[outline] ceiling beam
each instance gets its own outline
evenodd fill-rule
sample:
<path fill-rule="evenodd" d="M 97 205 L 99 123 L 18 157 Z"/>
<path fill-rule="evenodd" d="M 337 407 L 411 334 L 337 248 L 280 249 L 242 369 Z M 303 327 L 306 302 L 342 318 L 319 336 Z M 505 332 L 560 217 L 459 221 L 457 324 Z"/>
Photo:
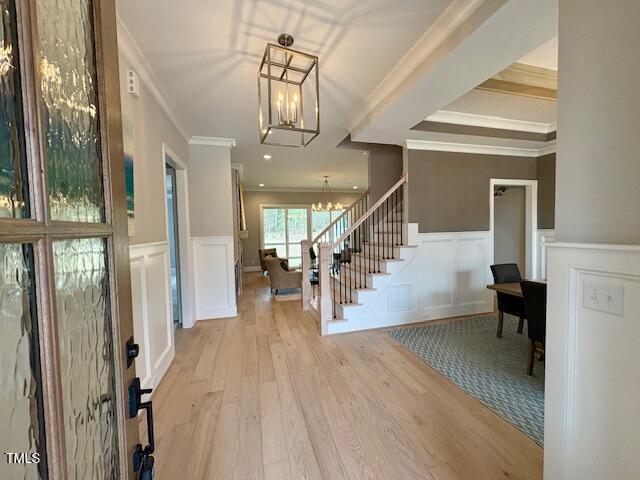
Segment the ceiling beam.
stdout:
<path fill-rule="evenodd" d="M 401 60 L 381 84 L 367 100 L 363 111 L 353 123 L 352 138 L 357 141 L 403 145 L 407 132 L 426 117 L 442 108 L 492 77 L 557 34 L 557 18 L 558 0 L 539 0 L 535 2 L 528 0 L 462 0 L 454 2 Z"/>

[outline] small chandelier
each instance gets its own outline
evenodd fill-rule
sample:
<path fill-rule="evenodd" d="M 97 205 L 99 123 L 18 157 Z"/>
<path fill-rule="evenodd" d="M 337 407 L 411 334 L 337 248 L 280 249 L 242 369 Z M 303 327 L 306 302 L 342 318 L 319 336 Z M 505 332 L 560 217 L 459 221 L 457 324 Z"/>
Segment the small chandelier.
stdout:
<path fill-rule="evenodd" d="M 290 34 L 281 34 L 278 38 L 279 46 L 268 42 L 257 74 L 259 111 L 258 115 L 260 144 L 300 147 L 306 147 L 319 133 L 319 84 L 318 57 L 288 48 L 295 42 Z"/>
<path fill-rule="evenodd" d="M 329 176 L 324 176 L 324 182 L 320 197 L 320 202 L 312 204 L 312 210 L 315 211 L 324 212 L 339 211 L 343 209 L 343 205 L 339 202 L 333 203 L 333 197 L 328 181 Z"/>

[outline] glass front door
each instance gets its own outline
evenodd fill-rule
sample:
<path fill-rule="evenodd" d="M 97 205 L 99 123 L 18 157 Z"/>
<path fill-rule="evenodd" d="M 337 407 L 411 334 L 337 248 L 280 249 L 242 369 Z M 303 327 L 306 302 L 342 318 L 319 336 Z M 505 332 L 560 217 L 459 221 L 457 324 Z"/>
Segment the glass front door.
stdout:
<path fill-rule="evenodd" d="M 0 339 L 0 445 L 4 456 L 0 461 L 0 479 L 116 479 L 133 477 L 131 457 L 138 440 L 137 421 L 124 410 L 126 390 L 135 375 L 135 367 L 126 365 L 124 344 L 132 335 L 132 321 L 124 182 L 114 0 L 67 0 L 0 0 L 0 320 L 2 331 Z"/>

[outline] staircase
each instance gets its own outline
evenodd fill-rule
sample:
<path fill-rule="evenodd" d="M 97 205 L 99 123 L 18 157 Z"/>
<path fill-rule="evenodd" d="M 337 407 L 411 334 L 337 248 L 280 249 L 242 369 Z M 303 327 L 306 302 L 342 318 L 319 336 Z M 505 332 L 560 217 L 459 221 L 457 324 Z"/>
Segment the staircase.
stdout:
<path fill-rule="evenodd" d="M 368 325 L 366 317 L 368 310 L 405 267 L 405 262 L 413 257 L 415 246 L 408 244 L 408 231 L 404 207 L 404 186 L 408 178 L 404 175 L 381 198 L 371 205 L 368 191 L 346 211 L 310 242 L 302 242 L 303 262 L 303 308 L 308 311 L 319 321 L 321 334 L 326 334 L 365 328 L 374 328 L 379 325 Z M 357 324 L 344 325 L 357 317 Z"/>

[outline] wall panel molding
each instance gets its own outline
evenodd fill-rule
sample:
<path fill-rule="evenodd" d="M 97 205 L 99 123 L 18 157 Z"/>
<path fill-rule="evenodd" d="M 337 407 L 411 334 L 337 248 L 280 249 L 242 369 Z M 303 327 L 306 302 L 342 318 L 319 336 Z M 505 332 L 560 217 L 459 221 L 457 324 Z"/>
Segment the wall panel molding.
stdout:
<path fill-rule="evenodd" d="M 637 339 L 640 335 L 638 316 L 640 309 L 640 246 L 549 243 L 548 248 L 548 281 L 546 354 L 547 370 L 545 384 L 545 478 L 560 478 L 570 480 L 597 478 L 633 479 L 640 470 L 640 457 L 636 454 L 640 448 L 640 389 L 633 379 L 637 378 L 637 365 L 631 360 L 637 356 Z M 615 292 L 622 309 L 594 308 L 590 301 L 594 291 Z"/>
<path fill-rule="evenodd" d="M 140 352 L 136 362 L 136 370 L 144 388 L 155 388 L 159 383 L 175 357 L 174 329 L 171 310 L 171 291 L 169 275 L 169 242 L 153 242 L 155 243 L 130 245 L 130 256 L 134 326 L 134 337 L 140 348 Z"/>
<path fill-rule="evenodd" d="M 426 320 L 489 312 L 493 311 L 493 296 L 486 286 L 491 281 L 489 264 L 490 260 L 490 231 L 458 232 L 424 233 L 419 234 L 419 269 L 421 273 L 420 292 L 420 299 L 423 315 Z"/>
<path fill-rule="evenodd" d="M 196 320 L 231 317 L 237 315 L 235 290 L 234 255 L 233 236 L 213 236 L 209 237 L 192 237 L 194 264 L 195 292 Z"/>
<path fill-rule="evenodd" d="M 536 241 L 538 253 L 537 255 L 538 265 L 537 271 L 538 273 L 538 278 L 543 279 L 547 278 L 547 254 L 548 244 L 555 241 L 555 230 L 551 229 L 539 229 L 536 233 Z"/>

